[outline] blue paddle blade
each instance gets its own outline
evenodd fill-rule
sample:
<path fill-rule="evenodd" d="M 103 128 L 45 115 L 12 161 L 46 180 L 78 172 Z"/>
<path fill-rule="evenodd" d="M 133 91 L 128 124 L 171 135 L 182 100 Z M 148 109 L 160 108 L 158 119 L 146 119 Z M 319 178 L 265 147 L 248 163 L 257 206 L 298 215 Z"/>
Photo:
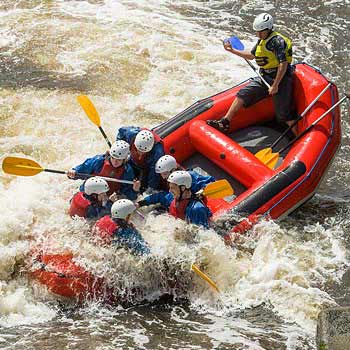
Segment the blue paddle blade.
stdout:
<path fill-rule="evenodd" d="M 237 50 L 241 50 L 240 51 L 244 50 L 244 46 L 243 44 L 238 37 L 234 36 L 232 38 L 231 36 L 228 40 L 230 43 L 231 47 Z"/>

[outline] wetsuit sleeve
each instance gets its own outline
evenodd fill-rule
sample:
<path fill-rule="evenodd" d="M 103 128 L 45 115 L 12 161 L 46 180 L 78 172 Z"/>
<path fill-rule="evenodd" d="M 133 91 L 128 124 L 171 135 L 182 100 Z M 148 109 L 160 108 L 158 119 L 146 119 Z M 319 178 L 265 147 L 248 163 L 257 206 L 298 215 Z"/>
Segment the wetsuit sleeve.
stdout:
<path fill-rule="evenodd" d="M 152 151 L 152 153 L 149 158 L 147 166 L 148 166 L 148 170 L 147 183 L 146 187 L 149 187 L 153 189 L 157 189 L 159 185 L 160 181 L 160 175 L 155 172 L 155 165 L 159 158 L 163 156 L 165 154 L 164 151 L 163 145 L 161 143 L 157 143 L 154 147 Z"/>
<path fill-rule="evenodd" d="M 89 205 L 86 211 L 86 218 L 90 219 L 97 218 L 98 216 L 98 212 L 96 208 L 94 206 L 90 205 Z"/>
<path fill-rule="evenodd" d="M 133 190 L 133 185 L 129 184 L 121 184 L 120 191 L 121 194 L 125 195 L 128 199 L 133 200 L 137 199 L 138 193 Z M 126 163 L 125 168 L 125 170 L 122 176 L 123 181 L 124 180 L 133 181 L 135 178 L 134 172 L 132 168 L 129 163 Z"/>
<path fill-rule="evenodd" d="M 168 209 L 173 199 L 173 195 L 170 192 L 166 191 L 160 191 L 162 192 L 155 193 L 145 197 L 142 201 L 139 201 L 142 203 L 141 206 L 144 205 L 160 204 L 166 208 Z"/>
<path fill-rule="evenodd" d="M 122 140 L 127 142 L 130 144 L 131 142 L 136 136 L 139 131 L 141 131 L 141 128 L 132 126 L 128 126 L 128 127 L 120 127 L 117 133 L 116 140 Z"/>
<path fill-rule="evenodd" d="M 105 158 L 105 155 L 97 155 L 95 156 L 87 159 L 81 164 L 73 168 L 76 172 L 80 173 L 89 174 L 97 173 L 102 169 Z"/>
<path fill-rule="evenodd" d="M 277 59 L 279 62 L 280 63 L 287 61 L 287 59 L 285 51 L 287 44 L 283 38 L 277 35 L 278 36 L 275 36 L 269 40 L 266 46 L 267 49 L 271 51 L 276 55 Z"/>
<path fill-rule="evenodd" d="M 92 205 L 90 205 L 87 209 L 86 214 L 86 218 L 93 219 L 98 219 L 106 215 L 110 215 L 113 202 L 112 203 L 109 199 L 104 207 L 96 207 Z"/>
<path fill-rule="evenodd" d="M 190 223 L 205 227 L 205 228 L 209 228 L 209 219 L 212 215 L 212 214 L 209 209 L 200 202 L 196 202 L 193 206 L 188 206 L 186 210 L 186 218 Z"/>
<path fill-rule="evenodd" d="M 195 171 L 191 170 L 193 171 L 189 171 L 190 175 L 191 175 L 192 179 L 191 191 L 195 193 L 196 192 L 202 189 L 207 185 L 212 182 L 216 181 L 214 177 L 210 176 L 205 176 L 200 174 Z"/>
<path fill-rule="evenodd" d="M 146 242 L 141 235 L 136 229 L 129 227 L 124 227 L 116 230 L 113 236 L 114 238 L 112 243 L 120 245 L 123 247 L 130 250 L 133 254 L 138 255 L 146 255 L 150 253 L 150 250 Z"/>

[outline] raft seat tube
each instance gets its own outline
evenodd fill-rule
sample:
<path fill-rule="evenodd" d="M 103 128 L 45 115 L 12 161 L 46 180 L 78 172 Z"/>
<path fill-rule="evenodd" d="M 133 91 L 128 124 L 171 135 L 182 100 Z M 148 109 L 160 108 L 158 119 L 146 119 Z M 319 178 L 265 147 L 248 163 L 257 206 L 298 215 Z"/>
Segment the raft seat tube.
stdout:
<path fill-rule="evenodd" d="M 275 173 L 258 159 L 251 153 L 234 141 L 217 130 L 207 125 L 205 121 L 192 121 L 189 130 L 189 135 L 192 144 L 197 151 L 217 165 L 219 167 L 236 179 L 246 187 L 249 188 L 255 183 L 271 177 Z"/>

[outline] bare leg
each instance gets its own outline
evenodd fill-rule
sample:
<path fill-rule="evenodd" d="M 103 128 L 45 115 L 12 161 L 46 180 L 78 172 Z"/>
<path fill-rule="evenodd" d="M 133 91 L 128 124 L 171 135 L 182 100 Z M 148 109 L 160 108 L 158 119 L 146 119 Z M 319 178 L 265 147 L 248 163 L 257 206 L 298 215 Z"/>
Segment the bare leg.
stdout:
<path fill-rule="evenodd" d="M 297 131 L 298 133 L 297 128 L 297 124 L 291 129 L 295 136 L 297 136 Z M 292 121 L 286 121 L 286 123 L 289 127 L 290 126 L 294 123 L 294 120 L 290 120 Z"/>
<path fill-rule="evenodd" d="M 236 97 L 236 98 L 231 105 L 228 111 L 224 117 L 226 119 L 230 121 L 237 112 L 239 110 L 243 107 L 243 103 L 244 103 L 243 99 Z"/>

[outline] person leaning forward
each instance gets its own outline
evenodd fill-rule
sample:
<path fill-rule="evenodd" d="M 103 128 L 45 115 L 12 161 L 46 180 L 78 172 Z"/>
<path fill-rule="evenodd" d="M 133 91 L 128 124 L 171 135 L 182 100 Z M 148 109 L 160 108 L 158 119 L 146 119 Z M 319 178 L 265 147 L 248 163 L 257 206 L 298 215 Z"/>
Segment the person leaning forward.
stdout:
<path fill-rule="evenodd" d="M 259 72 L 270 86 L 268 89 L 260 77 L 253 78 L 248 85 L 239 90 L 236 97 L 225 116 L 219 120 L 208 120 L 207 124 L 223 132 L 228 132 L 230 128 L 230 122 L 235 115 L 242 107 L 246 108 L 256 103 L 271 94 L 274 103 L 276 118 L 278 123 L 291 125 L 296 117 L 293 105 L 293 78 L 294 68 L 291 64 L 292 60 L 292 41 L 287 37 L 278 32 L 273 30 L 273 17 L 267 13 L 262 13 L 254 19 L 253 27 L 259 39 L 257 43 L 250 52 L 233 49 L 228 41 L 224 41 L 224 47 L 227 51 L 249 60 L 255 59 L 260 68 Z M 296 134 L 296 127 L 291 130 Z"/>

